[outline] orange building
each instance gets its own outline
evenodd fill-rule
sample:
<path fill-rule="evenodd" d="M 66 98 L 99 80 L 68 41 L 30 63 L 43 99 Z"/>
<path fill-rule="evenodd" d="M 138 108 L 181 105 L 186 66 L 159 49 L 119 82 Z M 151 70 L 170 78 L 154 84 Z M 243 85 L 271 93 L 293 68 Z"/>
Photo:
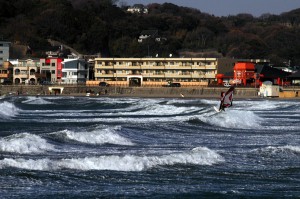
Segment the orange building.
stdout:
<path fill-rule="evenodd" d="M 251 62 L 236 62 L 233 68 L 233 73 L 221 74 L 217 74 L 216 76 L 218 85 L 222 85 L 224 80 L 228 80 L 232 81 L 233 80 L 239 84 L 245 85 L 254 83 L 255 73 L 255 64 Z"/>
<path fill-rule="evenodd" d="M 255 64 L 250 62 L 237 62 L 234 67 L 234 80 L 238 80 L 242 83 L 240 84 L 246 85 L 250 83 L 253 83 L 254 79 L 255 68 Z"/>
<path fill-rule="evenodd" d="M 233 68 L 233 74 L 217 74 L 216 76 L 218 84 L 218 85 L 222 85 L 224 81 L 224 80 L 234 82 L 246 86 L 246 85 L 259 86 L 265 81 L 271 81 L 273 84 L 278 85 L 287 84 L 287 77 L 291 74 L 266 65 L 263 65 L 257 64 L 250 62 L 236 62 Z"/>

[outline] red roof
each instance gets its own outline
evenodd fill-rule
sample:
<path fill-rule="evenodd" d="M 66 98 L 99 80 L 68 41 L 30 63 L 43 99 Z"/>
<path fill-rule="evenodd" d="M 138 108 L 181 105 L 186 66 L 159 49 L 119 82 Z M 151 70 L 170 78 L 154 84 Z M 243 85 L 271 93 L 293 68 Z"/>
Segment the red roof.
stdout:
<path fill-rule="evenodd" d="M 235 70 L 248 70 L 252 71 L 250 70 L 254 71 L 255 70 L 255 66 L 254 63 L 246 62 L 239 62 L 235 64 L 234 69 Z"/>

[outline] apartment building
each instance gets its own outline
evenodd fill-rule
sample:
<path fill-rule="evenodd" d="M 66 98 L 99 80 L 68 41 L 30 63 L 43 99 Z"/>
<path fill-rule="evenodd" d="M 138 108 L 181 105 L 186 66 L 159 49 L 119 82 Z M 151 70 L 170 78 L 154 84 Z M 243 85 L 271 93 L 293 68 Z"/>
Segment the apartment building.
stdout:
<path fill-rule="evenodd" d="M 126 82 L 130 84 L 131 80 L 137 80 L 139 86 L 149 84 L 149 82 L 165 83 L 169 81 L 174 82 L 180 82 L 184 85 L 206 85 L 216 80 L 216 75 L 221 71 L 222 73 L 233 70 L 235 60 L 231 59 L 220 58 L 95 58 L 95 81 L 108 81 L 113 83 L 114 81 L 119 83 Z"/>
<path fill-rule="evenodd" d="M 10 42 L 0 41 L 0 66 L 3 66 L 4 61 L 7 61 L 9 58 L 9 54 Z"/>

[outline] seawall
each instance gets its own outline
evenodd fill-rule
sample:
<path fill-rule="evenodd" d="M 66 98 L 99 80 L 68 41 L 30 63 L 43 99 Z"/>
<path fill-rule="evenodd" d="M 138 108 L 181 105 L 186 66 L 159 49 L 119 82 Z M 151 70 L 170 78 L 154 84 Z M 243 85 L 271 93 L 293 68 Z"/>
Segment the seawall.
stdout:
<path fill-rule="evenodd" d="M 163 87 L 159 88 L 155 87 L 110 87 L 88 86 L 70 86 L 66 85 L 62 86 L 56 86 L 34 85 L 0 85 L 0 95 L 61 95 L 65 95 L 84 96 L 89 92 L 91 96 L 95 95 L 96 96 L 100 95 L 108 96 L 131 97 L 181 97 L 200 98 L 219 97 L 221 92 L 229 89 L 225 87 L 171 87 Z M 253 88 L 249 88 L 237 87 L 234 93 L 235 97 L 245 97 L 250 98 L 257 97 L 257 89 Z"/>
<path fill-rule="evenodd" d="M 203 98 L 214 98 L 219 97 L 221 92 L 229 89 L 225 87 L 112 87 L 87 86 L 83 85 L 57 85 L 53 86 L 39 85 L 0 85 L 0 95 L 65 95 L 80 96 L 84 96 L 88 93 L 90 93 L 90 96 L 105 96 L 128 97 L 176 97 Z M 258 97 L 258 88 L 254 88 L 236 87 L 234 94 L 236 98 L 254 98 Z M 300 87 L 287 88 L 283 88 L 279 94 L 279 98 L 300 98 Z"/>

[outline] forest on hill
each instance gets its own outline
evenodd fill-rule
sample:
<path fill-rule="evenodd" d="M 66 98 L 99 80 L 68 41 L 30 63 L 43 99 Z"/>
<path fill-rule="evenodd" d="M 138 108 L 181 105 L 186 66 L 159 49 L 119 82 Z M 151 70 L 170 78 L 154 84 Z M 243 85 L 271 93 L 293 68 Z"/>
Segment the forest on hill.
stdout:
<path fill-rule="evenodd" d="M 12 1 L 0 0 L 0 34 L 5 40 L 30 46 L 33 52 L 32 56 L 40 57 L 45 56 L 44 52 L 53 48 L 47 40 L 50 39 L 61 42 L 75 49 L 83 54 L 95 54 L 100 53 L 104 57 L 137 57 L 154 56 L 167 57 L 171 54 L 178 57 L 181 52 L 202 52 L 203 56 L 221 55 L 225 57 L 261 59 L 269 59 L 275 64 L 289 63 L 293 66 L 300 65 L 300 8 L 278 15 L 264 14 L 258 18 L 248 14 L 241 14 L 224 17 L 217 17 L 196 9 L 183 7 L 168 3 L 147 5 L 149 14 L 133 14 L 126 11 L 127 7 L 116 0 L 16 0 Z M 159 43 L 152 38 L 139 43 L 138 38 L 143 30 L 157 30 L 157 36 L 164 38 Z"/>

